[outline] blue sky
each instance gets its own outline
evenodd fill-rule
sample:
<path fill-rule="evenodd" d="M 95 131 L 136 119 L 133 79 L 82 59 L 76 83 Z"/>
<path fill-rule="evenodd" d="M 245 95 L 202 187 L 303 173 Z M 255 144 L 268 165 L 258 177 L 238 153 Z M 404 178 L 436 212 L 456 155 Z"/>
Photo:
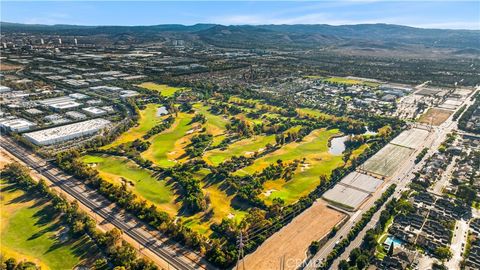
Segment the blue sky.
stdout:
<path fill-rule="evenodd" d="M 241 2 L 233 1 L 212 2 L 208 1 L 178 1 L 174 2 L 160 1 L 8 1 L 1 0 L 0 4 L 1 10 L 1 21 L 24 23 L 47 24 L 109 25 L 139 25 L 174 24 L 216 23 L 228 25 L 249 24 L 330 24 L 334 25 L 368 23 L 385 23 L 406 25 L 427 28 L 480 29 L 480 1 L 389 1 L 361 0 L 335 1 L 245 1 Z"/>

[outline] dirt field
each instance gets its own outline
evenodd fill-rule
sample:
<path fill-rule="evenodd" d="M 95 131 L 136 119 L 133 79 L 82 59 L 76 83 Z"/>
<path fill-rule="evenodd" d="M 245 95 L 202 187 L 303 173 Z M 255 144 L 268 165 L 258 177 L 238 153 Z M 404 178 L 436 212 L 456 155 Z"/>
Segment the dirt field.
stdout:
<path fill-rule="evenodd" d="M 19 65 L 15 65 L 2 63 L 1 65 L 0 63 L 0 71 L 7 71 L 16 70 L 21 68 L 23 67 Z"/>
<path fill-rule="evenodd" d="M 6 153 L 4 149 L 0 148 L 0 169 L 1 169 L 8 164 L 14 161 L 13 160 L 7 153 Z"/>
<path fill-rule="evenodd" d="M 270 269 L 277 269 L 280 264 L 281 257 L 285 256 L 285 269 L 297 269 L 306 257 L 307 250 L 312 241 L 321 239 L 325 235 L 329 233 L 331 229 L 343 219 L 346 215 L 327 207 L 325 201 L 318 201 L 287 225 L 264 242 L 256 251 L 245 258 L 245 265 L 246 269 L 253 269 L 257 270 Z"/>
<path fill-rule="evenodd" d="M 447 120 L 449 116 L 453 113 L 453 111 L 436 108 L 431 108 L 419 118 L 418 122 L 429 124 L 430 124 L 430 120 L 432 125 L 438 126 L 440 125 Z"/>

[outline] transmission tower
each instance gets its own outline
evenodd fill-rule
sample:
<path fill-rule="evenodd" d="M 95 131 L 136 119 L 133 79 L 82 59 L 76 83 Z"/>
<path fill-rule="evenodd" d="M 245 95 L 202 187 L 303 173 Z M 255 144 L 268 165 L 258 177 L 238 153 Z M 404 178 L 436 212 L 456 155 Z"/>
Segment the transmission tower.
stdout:
<path fill-rule="evenodd" d="M 237 261 L 236 270 L 239 270 L 239 265 L 241 260 L 242 262 L 242 266 L 243 270 L 245 270 L 244 250 L 243 235 L 242 230 L 241 232 L 240 230 L 240 234 L 237 238 L 238 248 L 239 248 L 238 255 L 239 253 Z"/>

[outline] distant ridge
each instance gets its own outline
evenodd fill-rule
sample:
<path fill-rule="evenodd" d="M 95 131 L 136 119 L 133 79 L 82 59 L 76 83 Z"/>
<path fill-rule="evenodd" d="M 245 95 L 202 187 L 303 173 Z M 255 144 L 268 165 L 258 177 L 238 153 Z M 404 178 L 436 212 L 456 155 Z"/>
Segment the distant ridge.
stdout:
<path fill-rule="evenodd" d="M 459 50 L 468 49 L 467 53 L 479 53 L 475 50 L 469 50 L 473 48 L 478 48 L 480 43 L 480 30 L 463 30 L 429 29 L 389 24 L 365 24 L 336 26 L 324 24 L 309 25 L 305 24 L 283 25 L 232 25 L 228 26 L 216 24 L 198 24 L 192 25 L 170 24 L 143 26 L 100 26 L 58 25 L 24 24 L 16 23 L 0 22 L 0 26 L 3 33 L 16 32 L 23 32 L 78 36 L 107 35 L 115 36 L 120 39 L 130 35 L 140 42 L 161 40 L 166 37 L 172 37 L 205 42 L 212 45 L 245 48 L 305 47 L 331 46 L 335 45 L 340 47 L 351 46 L 359 46 L 366 49 L 370 42 L 374 48 L 387 48 L 406 46 L 416 46 L 444 48 L 451 48 Z"/>

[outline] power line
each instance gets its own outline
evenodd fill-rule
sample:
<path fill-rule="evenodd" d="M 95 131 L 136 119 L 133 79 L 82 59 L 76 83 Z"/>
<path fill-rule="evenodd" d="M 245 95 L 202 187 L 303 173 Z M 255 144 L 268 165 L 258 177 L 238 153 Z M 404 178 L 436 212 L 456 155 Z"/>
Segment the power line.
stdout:
<path fill-rule="evenodd" d="M 243 239 L 243 234 L 241 230 L 240 233 L 237 239 L 239 252 L 237 253 L 239 254 L 237 259 L 236 270 L 239 270 L 239 266 L 241 260 L 242 262 L 243 270 L 245 270 L 244 249 L 243 251 L 244 246 Z"/>

